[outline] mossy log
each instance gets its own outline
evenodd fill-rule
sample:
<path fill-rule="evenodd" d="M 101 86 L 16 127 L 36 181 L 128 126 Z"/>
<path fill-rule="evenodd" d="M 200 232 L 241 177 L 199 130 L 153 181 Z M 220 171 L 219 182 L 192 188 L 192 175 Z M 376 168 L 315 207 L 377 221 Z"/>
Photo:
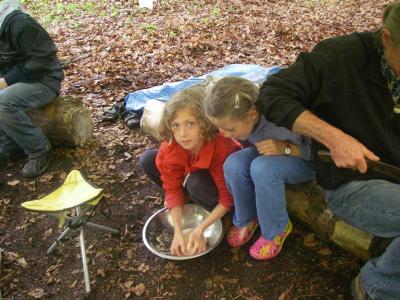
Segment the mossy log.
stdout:
<path fill-rule="evenodd" d="M 331 241 L 351 253 L 364 260 L 374 257 L 382 253 L 388 244 L 390 240 L 377 237 L 371 234 L 362 231 L 354 227 L 335 217 L 324 201 L 322 190 L 317 184 L 309 182 L 305 184 L 286 187 L 287 205 L 288 211 L 291 217 L 303 223 L 308 227 L 315 232 L 317 236 L 326 241 Z"/>
<path fill-rule="evenodd" d="M 82 147 L 87 143 L 92 140 L 94 127 L 91 112 L 85 107 L 83 102 L 80 98 L 66 97 L 58 97 L 44 108 L 33 110 L 28 113 L 34 123 L 41 128 L 53 146 L 58 147 Z"/>

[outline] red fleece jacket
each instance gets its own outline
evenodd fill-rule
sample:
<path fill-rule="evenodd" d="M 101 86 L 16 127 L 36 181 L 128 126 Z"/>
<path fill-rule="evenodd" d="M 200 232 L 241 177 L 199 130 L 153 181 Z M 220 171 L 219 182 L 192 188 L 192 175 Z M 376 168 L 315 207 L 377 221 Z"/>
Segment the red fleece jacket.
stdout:
<path fill-rule="evenodd" d="M 171 143 L 165 142 L 162 143 L 156 158 L 156 164 L 161 176 L 165 197 L 166 206 L 170 209 L 177 207 L 182 207 L 184 204 L 183 182 L 187 174 L 203 169 L 208 169 L 215 183 L 218 190 L 218 202 L 223 205 L 226 209 L 230 210 L 233 205 L 233 199 L 225 184 L 223 169 L 223 164 L 226 158 L 233 152 L 239 149 L 239 144 L 229 138 L 225 137 L 219 132 L 214 139 L 205 142 L 196 158 L 192 161 L 190 152 L 181 147 L 175 140 Z"/>

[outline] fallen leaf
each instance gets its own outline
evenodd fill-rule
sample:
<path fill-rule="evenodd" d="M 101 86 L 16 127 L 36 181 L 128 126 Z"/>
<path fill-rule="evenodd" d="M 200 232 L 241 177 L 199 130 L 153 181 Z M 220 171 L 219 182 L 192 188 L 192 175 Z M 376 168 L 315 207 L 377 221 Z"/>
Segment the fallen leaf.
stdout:
<path fill-rule="evenodd" d="M 98 269 L 97 270 L 97 274 L 104 278 L 105 277 L 105 273 L 104 269 L 100 268 Z"/>
<path fill-rule="evenodd" d="M 130 261 L 133 257 L 134 252 L 132 248 L 131 248 L 127 250 L 127 257 Z M 128 231 L 127 227 L 126 226 L 126 231 Z"/>
<path fill-rule="evenodd" d="M 144 263 L 142 263 L 138 268 L 138 270 L 144 273 L 148 271 L 149 270 L 149 266 Z"/>
<path fill-rule="evenodd" d="M 40 176 L 39 181 L 39 182 L 44 183 L 50 182 L 50 181 L 54 176 L 54 174 L 50 173 L 46 173 L 48 174 L 44 174 Z"/>
<path fill-rule="evenodd" d="M 124 282 L 124 286 L 128 289 L 133 285 L 133 281 L 131 280 L 127 280 L 129 281 Z"/>
<path fill-rule="evenodd" d="M 323 267 L 324 269 L 329 270 L 330 270 L 330 265 L 328 260 L 324 259 L 322 259 L 320 263 Z"/>
<path fill-rule="evenodd" d="M 51 265 L 47 270 L 46 268 L 46 273 L 49 273 L 53 271 L 59 267 L 59 265 L 57 264 L 53 265 Z"/>
<path fill-rule="evenodd" d="M 318 251 L 318 254 L 323 256 L 327 256 L 332 255 L 332 251 L 330 249 L 326 248 L 324 249 L 322 249 Z"/>
<path fill-rule="evenodd" d="M 28 295 L 36 299 L 39 299 L 43 297 L 44 295 L 44 290 L 41 288 L 35 288 L 35 289 L 29 292 Z"/>
<path fill-rule="evenodd" d="M 13 261 L 17 260 L 19 256 L 19 254 L 14 252 L 8 251 L 6 253 L 5 251 L 5 256 L 8 260 Z"/>
<path fill-rule="evenodd" d="M 236 254 L 238 254 L 240 251 L 240 247 L 233 247 L 230 249 L 231 253 Z"/>
<path fill-rule="evenodd" d="M 78 280 L 76 280 L 68 287 L 73 288 L 76 286 Z"/>
<path fill-rule="evenodd" d="M 22 257 L 22 258 L 17 259 L 17 261 L 21 266 L 23 268 L 27 268 L 28 264 L 25 259 L 25 258 Z"/>
<path fill-rule="evenodd" d="M 6 183 L 10 186 L 14 186 L 19 184 L 20 182 L 20 180 L 12 180 L 14 181 L 9 181 Z"/>
<path fill-rule="evenodd" d="M 289 287 L 289 288 L 282 293 L 281 294 L 278 298 L 278 300 L 282 300 L 289 299 L 287 296 L 288 296 L 292 288 L 292 286 Z"/>
<path fill-rule="evenodd" d="M 304 238 L 303 244 L 307 247 L 312 247 L 316 246 L 316 243 L 314 239 L 315 237 L 314 238 L 314 233 L 309 233 L 311 234 L 307 234 Z"/>
<path fill-rule="evenodd" d="M 127 161 L 128 160 L 133 157 L 132 156 L 130 153 L 126 152 L 124 152 L 124 155 Z M 133 172 L 129 172 L 132 173 L 133 175 Z M 129 174 L 128 178 L 130 176 Z"/>
<path fill-rule="evenodd" d="M 51 285 L 54 284 L 55 280 L 55 278 L 49 274 L 46 274 L 47 278 L 48 277 L 46 281 L 47 285 Z"/>
<path fill-rule="evenodd" d="M 54 229 L 51 228 L 47 229 L 44 233 L 43 240 L 44 238 L 44 240 L 49 238 L 51 235 L 53 230 Z"/>
<path fill-rule="evenodd" d="M 145 285 L 143 283 L 139 283 L 141 284 L 136 285 L 134 289 L 134 292 L 136 296 L 139 296 L 143 294 L 145 290 Z"/>
<path fill-rule="evenodd" d="M 240 258 L 238 254 L 234 254 L 231 256 L 231 260 L 234 262 L 239 262 L 240 260 Z"/>

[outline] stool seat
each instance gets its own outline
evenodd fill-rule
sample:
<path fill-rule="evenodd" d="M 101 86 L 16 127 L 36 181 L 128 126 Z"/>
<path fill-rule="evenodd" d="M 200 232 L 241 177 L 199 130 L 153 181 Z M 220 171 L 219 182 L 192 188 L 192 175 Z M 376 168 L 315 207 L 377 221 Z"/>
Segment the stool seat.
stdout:
<path fill-rule="evenodd" d="M 24 202 L 20 205 L 28 210 L 39 212 L 58 212 L 79 206 L 85 203 L 96 205 L 102 196 L 103 190 L 100 188 L 96 188 L 86 181 L 80 172 L 76 170 L 72 170 L 67 176 L 62 186 L 61 186 L 53 192 L 40 199 Z"/>

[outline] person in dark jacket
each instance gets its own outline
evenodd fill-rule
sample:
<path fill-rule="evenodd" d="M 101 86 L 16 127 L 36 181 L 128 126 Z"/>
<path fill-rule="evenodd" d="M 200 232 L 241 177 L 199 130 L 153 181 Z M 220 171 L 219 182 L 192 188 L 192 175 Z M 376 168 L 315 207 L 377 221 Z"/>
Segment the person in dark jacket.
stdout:
<path fill-rule="evenodd" d="M 296 62 L 287 68 L 271 76 L 263 83 L 257 103 L 259 110 L 263 112 L 267 119 L 313 139 L 313 157 L 315 162 L 318 182 L 325 190 L 325 199 L 332 212 L 350 224 L 374 235 L 393 239 L 383 255 L 367 261 L 352 283 L 353 299 L 400 299 L 400 178 L 382 175 L 368 168 L 368 161 L 382 161 L 400 167 L 400 3 L 396 2 L 388 6 L 383 15 L 383 26 L 376 32 L 353 33 L 349 35 L 323 40 L 310 53 L 301 53 Z M 325 163 L 319 157 L 317 152 L 321 149 L 329 150 L 334 163 Z"/>
<path fill-rule="evenodd" d="M 22 175 L 26 177 L 36 177 L 45 171 L 49 164 L 52 152 L 51 147 L 47 139 L 38 127 L 34 125 L 26 113 L 27 111 L 45 106 L 53 100 L 59 93 L 64 74 L 56 55 L 56 48 L 49 34 L 39 25 L 35 19 L 24 13 L 21 5 L 18 0 L 0 1 L 0 163 L 12 158 L 16 152 L 23 150 L 28 157 L 28 161 L 22 169 Z"/>

